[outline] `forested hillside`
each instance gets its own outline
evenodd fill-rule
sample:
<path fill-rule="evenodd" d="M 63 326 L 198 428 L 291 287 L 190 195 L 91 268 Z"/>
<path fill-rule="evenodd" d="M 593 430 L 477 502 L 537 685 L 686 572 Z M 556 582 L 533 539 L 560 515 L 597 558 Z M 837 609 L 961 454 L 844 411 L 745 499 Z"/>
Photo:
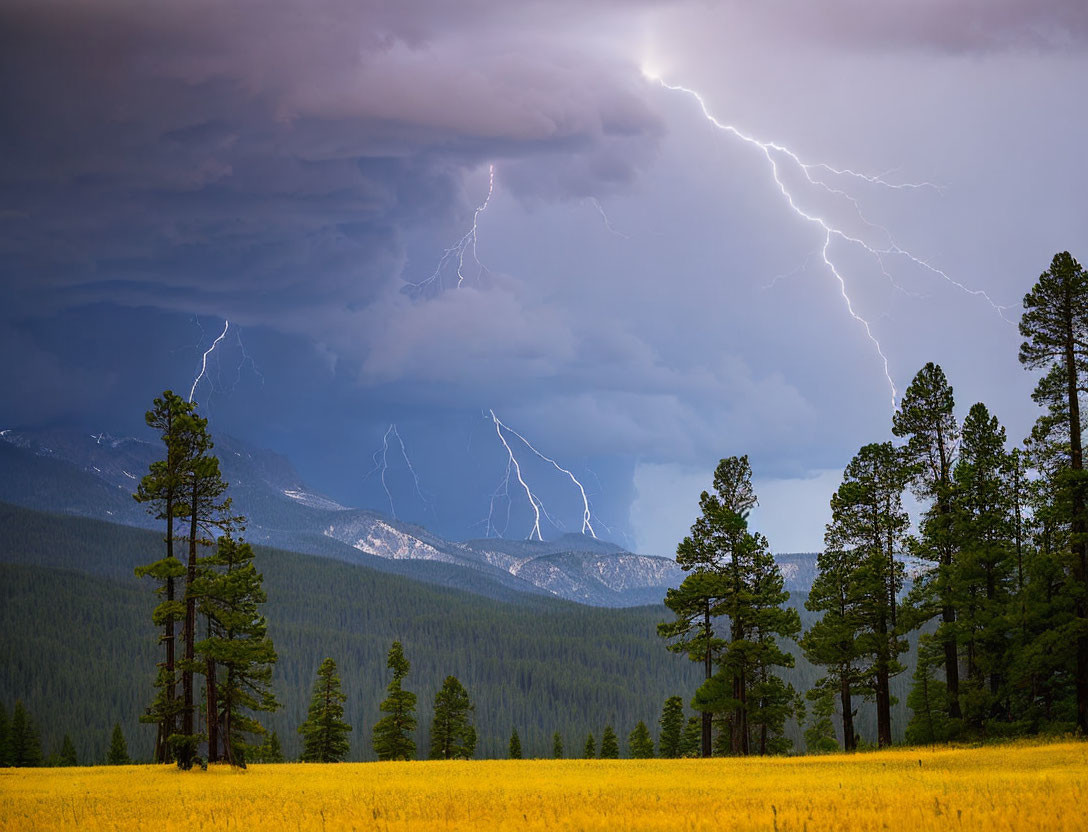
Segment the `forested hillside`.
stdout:
<path fill-rule="evenodd" d="M 288 757 L 298 754 L 297 725 L 302 721 L 317 665 L 328 655 L 337 661 L 348 697 L 345 716 L 352 726 L 350 759 L 373 759 L 369 737 L 388 678 L 384 659 L 392 641 L 399 638 L 413 667 L 404 687 L 419 694 L 419 746 L 426 747 L 433 697 L 447 675 L 457 675 L 474 699 L 479 737 L 478 756 L 504 756 L 511 729 L 517 727 L 527 756 L 550 756 L 552 732 L 560 730 L 573 757 L 588 734 L 612 722 L 623 737 L 640 719 L 655 727 L 665 697 L 678 693 L 687 702 L 698 683 L 698 666 L 663 650 L 654 627 L 668 615 L 664 608 L 601 609 L 545 598 L 513 594 L 504 602 L 327 559 L 258 547 L 256 563 L 266 578 L 268 626 L 280 658 L 275 671 L 275 690 L 284 707 L 267 718 L 268 727 L 278 732 Z M 155 599 L 133 576 L 133 568 L 162 546 L 157 533 L 89 520 L 34 512 L 0 504 L 0 672 L 0 699 L 9 709 L 17 698 L 24 700 L 39 726 L 46 754 L 58 748 L 65 732 L 71 735 L 82 762 L 104 759 L 112 723 L 121 722 L 133 757 L 150 759 L 155 727 L 136 722 L 147 703 L 158 652 L 156 632 L 147 624 Z M 806 690 L 818 674 L 801 661 L 790 676 L 798 690 Z M 863 707 L 860 725 L 863 736 L 871 735 L 869 712 Z M 901 675 L 899 714 L 903 715 L 907 674 Z"/>

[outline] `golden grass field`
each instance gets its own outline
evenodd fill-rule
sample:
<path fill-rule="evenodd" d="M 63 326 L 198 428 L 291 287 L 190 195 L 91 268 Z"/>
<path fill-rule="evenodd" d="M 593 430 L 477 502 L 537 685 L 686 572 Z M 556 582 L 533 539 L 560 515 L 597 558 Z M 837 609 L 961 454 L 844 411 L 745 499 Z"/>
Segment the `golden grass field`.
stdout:
<path fill-rule="evenodd" d="M 222 767 L 185 773 L 168 766 L 0 770 L 0 829 L 158 830 L 463 830 L 780 830 L 848 830 L 855 832 L 870 830 L 1088 830 L 1088 743 L 1015 744 L 974 749 L 902 750 L 854 755 L 760 759 L 571 761 L 504 761 L 256 765 L 244 772 Z"/>

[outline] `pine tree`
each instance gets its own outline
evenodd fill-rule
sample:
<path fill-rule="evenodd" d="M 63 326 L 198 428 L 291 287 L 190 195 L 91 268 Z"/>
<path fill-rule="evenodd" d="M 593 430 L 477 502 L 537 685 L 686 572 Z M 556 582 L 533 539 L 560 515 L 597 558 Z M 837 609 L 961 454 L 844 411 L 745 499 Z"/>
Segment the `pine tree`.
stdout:
<path fill-rule="evenodd" d="M 958 613 L 956 631 L 966 665 L 966 676 L 961 682 L 961 695 L 964 718 L 976 731 L 982 732 L 986 721 L 999 715 L 1007 699 L 1005 688 L 1005 669 L 1009 662 L 1009 607 L 1014 596 L 1015 536 L 1014 500 L 1009 481 L 1011 459 L 1005 450 L 1005 431 L 982 403 L 973 405 L 963 424 L 960 457 L 954 473 L 956 499 L 953 525 L 958 555 L 953 571 L 953 583 Z"/>
<path fill-rule="evenodd" d="M 136 577 L 151 577 L 159 583 L 155 593 L 162 599 L 153 613 L 153 623 L 163 628 L 164 661 L 159 667 L 155 684 L 156 696 L 140 721 L 157 725 L 154 758 L 160 764 L 173 759 L 169 738 L 176 733 L 177 721 L 182 705 L 177 696 L 175 623 L 184 619 L 185 604 L 177 598 L 176 582 L 185 574 L 185 566 L 175 555 L 175 542 L 179 536 L 177 523 L 184 511 L 181 495 L 185 467 L 189 461 L 189 446 L 184 440 L 183 426 L 196 407 L 168 389 L 153 402 L 153 408 L 145 414 L 146 425 L 158 432 L 165 446 L 166 458 L 152 462 L 148 474 L 143 477 L 134 496 L 137 502 L 148 504 L 148 511 L 157 519 L 165 521 L 165 557 L 136 569 Z"/>
<path fill-rule="evenodd" d="M 701 515 L 692 526 L 690 534 L 678 545 L 676 559 L 683 569 L 691 572 L 679 589 L 667 591 L 665 603 L 676 615 L 674 622 L 659 625 L 658 632 L 662 637 L 674 639 L 669 648 L 675 652 L 686 652 L 692 661 L 701 661 L 704 666 L 704 686 L 712 686 L 713 666 L 726 643 L 714 630 L 714 620 L 724 614 L 724 599 L 734 597 L 738 586 L 735 564 L 741 549 L 749 545 L 746 517 L 757 501 L 751 485 L 751 469 L 747 456 L 723 459 L 716 468 L 714 478 L 714 493 L 704 491 L 700 498 Z M 711 753 L 713 709 L 702 708 L 701 754 L 708 758 Z M 742 701 L 745 692 L 736 692 Z"/>
<path fill-rule="evenodd" d="M 583 757 L 587 759 L 593 759 L 596 755 L 596 746 L 593 734 L 589 733 L 584 746 Z"/>
<path fill-rule="evenodd" d="M 817 558 L 818 572 L 805 604 L 807 610 L 824 613 L 802 637 L 800 644 L 807 660 L 812 664 L 827 668 L 827 674 L 819 680 L 808 696 L 839 696 L 845 751 L 853 751 L 856 745 L 854 696 L 869 694 L 861 664 L 863 654 L 855 636 L 862 625 L 861 614 L 864 598 L 855 567 L 854 553 L 832 547 L 820 552 Z M 811 751 L 813 744 L 806 736 L 806 741 Z"/>
<path fill-rule="evenodd" d="M 680 750 L 680 756 L 685 758 L 696 757 L 700 756 L 701 750 L 702 728 L 702 720 L 698 717 L 693 716 L 688 718 L 681 741 Z"/>
<path fill-rule="evenodd" d="M 600 750 L 600 759 L 618 759 L 619 755 L 619 749 L 618 738 L 612 726 L 607 724 L 602 734 Z"/>
<path fill-rule="evenodd" d="M 9 767 L 13 765 L 12 746 L 12 726 L 5 707 L 0 703 L 0 767 Z"/>
<path fill-rule="evenodd" d="M 630 757 L 634 759 L 646 759 L 654 757 L 654 743 L 647 726 L 644 721 L 639 721 L 634 729 L 630 734 L 628 738 Z"/>
<path fill-rule="evenodd" d="M 758 730 L 758 752 L 766 754 L 778 746 L 788 712 L 788 694 L 775 669 L 793 666 L 793 658 L 779 647 L 780 639 L 797 637 L 800 627 L 798 611 L 784 607 L 789 595 L 765 537 L 748 530 L 747 513 L 757 502 L 751 485 L 751 469 L 746 456 L 723 459 L 714 473 L 714 495 L 704 491 L 700 499 L 702 514 L 678 549 L 677 559 L 697 564 L 705 580 L 714 583 L 704 593 L 714 598 L 709 617 L 729 616 L 729 640 L 717 639 L 707 647 L 719 669 L 697 690 L 692 705 L 702 713 L 702 754 L 708 757 L 711 751 L 711 718 L 729 712 L 731 753 L 749 754 L 752 727 Z"/>
<path fill-rule="evenodd" d="M 1088 274 L 1067 251 L 1055 255 L 1048 271 L 1044 272 L 1024 299 L 1024 312 L 1019 327 L 1023 342 L 1020 349 L 1020 362 L 1028 368 L 1048 370 L 1032 397 L 1049 410 L 1037 426 L 1039 439 L 1045 444 L 1052 443 L 1059 449 L 1059 465 L 1055 484 L 1062 496 L 1070 528 L 1070 556 L 1061 564 L 1070 574 L 1069 589 L 1062 591 L 1073 600 L 1074 614 L 1067 628 L 1066 642 L 1072 646 L 1076 697 L 1076 721 L 1081 734 L 1088 734 L 1088 618 L 1088 477 L 1084 470 L 1079 396 L 1088 385 Z"/>
<path fill-rule="evenodd" d="M 349 750 L 348 734 L 353 728 L 343 720 L 346 697 L 342 690 L 335 662 L 330 658 L 325 658 L 319 667 L 307 718 L 299 727 L 298 731 L 303 737 L 302 761 L 307 762 L 342 762 Z"/>
<path fill-rule="evenodd" d="M 660 731 L 658 749 L 660 758 L 677 758 L 681 756 L 681 748 L 685 722 L 682 699 L 678 696 L 672 696 L 665 701 L 659 723 Z"/>
<path fill-rule="evenodd" d="M 845 469 L 842 483 L 831 501 L 832 519 L 826 530 L 823 563 L 828 571 L 826 586 L 819 587 L 821 606 L 830 606 L 827 629 L 816 628 L 805 643 L 815 658 L 827 661 L 836 669 L 826 683 L 842 690 L 841 707 L 844 713 L 844 736 L 850 731 L 851 685 L 855 682 L 855 662 L 865 661 L 864 686 L 876 701 L 878 744 L 883 747 L 892 743 L 890 678 L 904 669 L 897 657 L 908 648 L 905 640 L 900 637 L 896 597 L 903 587 L 904 566 L 897 556 L 902 552 L 910 518 L 902 507 L 901 496 L 906 483 L 899 456 L 890 443 L 864 445 Z"/>
<path fill-rule="evenodd" d="M 415 715 L 416 695 L 402 689 L 402 683 L 410 669 L 410 664 L 404 655 L 401 642 L 394 641 L 387 657 L 387 667 L 393 671 L 393 677 L 387 688 L 387 697 L 380 705 L 380 710 L 386 714 L 373 728 L 373 747 L 380 760 L 408 760 L 414 758 L 417 746 L 411 736 L 417 726 Z"/>
<path fill-rule="evenodd" d="M 955 720 L 961 717 L 959 697 L 959 661 L 955 627 L 956 614 L 952 570 L 956 552 L 953 528 L 953 471 L 956 458 L 959 429 L 954 413 L 954 394 L 941 367 L 930 362 L 921 369 L 907 389 L 893 418 L 893 434 L 908 440 L 902 454 L 906 472 L 910 475 L 916 496 L 930 504 L 921 523 L 921 538 L 916 554 L 937 564 L 937 569 L 916 585 L 917 609 L 923 611 L 927 618 L 938 614 L 942 617 L 937 633 L 944 650 L 949 712 Z"/>
<path fill-rule="evenodd" d="M 220 756 L 213 743 L 217 736 L 221 739 L 224 758 L 233 764 L 244 766 L 246 753 L 257 747 L 247 742 L 247 735 L 262 735 L 266 731 L 251 713 L 274 711 L 278 706 L 272 688 L 272 675 L 277 656 L 259 607 L 268 600 L 262 586 L 264 577 L 255 569 L 253 549 L 249 544 L 225 535 L 219 538 L 215 555 L 201 561 L 201 575 L 194 584 L 194 591 L 201 599 L 200 610 L 209 621 L 209 635 L 194 648 L 205 660 L 207 678 L 214 680 L 219 670 L 223 670 L 221 683 L 208 689 L 218 700 L 218 707 L 209 709 L 222 732 L 209 731 L 209 759 L 214 761 Z"/>
<path fill-rule="evenodd" d="M 260 750 L 260 761 L 266 763 L 284 763 L 285 759 L 277 732 L 273 731 L 267 734 Z"/>
<path fill-rule="evenodd" d="M 59 756 L 59 765 L 66 767 L 73 767 L 78 765 L 78 760 L 75 748 L 70 736 L 66 733 L 63 738 L 62 744 Z"/>
<path fill-rule="evenodd" d="M 196 657 L 198 554 L 201 547 L 213 545 L 215 537 L 240 525 L 245 519 L 231 514 L 231 498 L 224 496 L 227 486 L 220 473 L 218 460 L 209 453 L 214 445 L 207 430 L 207 420 L 196 415 L 195 406 L 167 390 L 145 417 L 149 426 L 159 430 L 166 447 L 166 458 L 154 462 L 135 495 L 136 501 L 149 503 L 149 510 L 167 522 L 166 557 L 138 570 L 136 574 L 154 577 L 160 584 L 158 591 L 164 599 L 155 610 L 153 622 L 164 629 L 163 639 L 167 656 L 156 677 L 157 696 L 142 719 L 160 724 L 156 745 L 156 760 L 165 761 L 172 753 L 181 769 L 192 768 L 202 737 L 195 729 L 195 703 L 194 674 L 204 672 L 209 714 L 218 710 L 214 661 L 198 662 Z M 182 622 L 183 657 L 179 662 L 174 656 L 174 623 L 180 615 Z M 215 759 L 218 746 L 216 718 L 208 720 L 210 758 Z M 188 558 L 184 565 L 175 557 L 174 542 L 177 538 L 188 542 Z M 184 579 L 183 599 L 179 602 L 175 597 L 175 580 Z M 183 689 L 180 705 L 175 694 L 178 675 Z"/>
<path fill-rule="evenodd" d="M 185 573 L 185 564 L 174 555 L 174 544 L 180 536 L 179 522 L 184 513 L 182 490 L 185 468 L 189 461 L 189 447 L 183 429 L 196 406 L 169 390 L 164 390 L 161 398 L 156 398 L 144 418 L 150 428 L 158 431 L 165 448 L 165 458 L 154 461 L 133 495 L 137 502 L 144 502 L 155 519 L 165 521 L 165 557 L 135 569 L 137 578 L 150 578 L 158 582 L 156 594 L 162 599 L 151 615 L 152 624 L 161 626 L 164 657 L 154 682 L 157 692 L 141 721 L 158 725 L 154 747 L 154 761 L 167 763 L 174 758 L 169 738 L 177 732 L 177 718 L 182 709 L 181 700 L 177 698 L 177 677 L 174 624 L 185 619 L 185 602 L 177 598 L 176 583 Z"/>
<path fill-rule="evenodd" d="M 516 728 L 514 728 L 511 735 L 509 743 L 509 759 L 522 759 L 522 749 L 520 739 Z"/>
<path fill-rule="evenodd" d="M 562 759 L 564 756 L 564 747 L 562 738 L 560 733 L 556 731 L 553 736 L 553 759 Z"/>
<path fill-rule="evenodd" d="M 195 729 L 194 674 L 205 674 L 207 708 L 209 713 L 218 713 L 218 696 L 216 688 L 216 668 L 213 660 L 197 661 L 196 654 L 197 605 L 200 598 L 200 565 L 198 555 L 200 547 L 213 545 L 217 537 L 241 525 L 245 518 L 232 514 L 231 499 L 224 496 L 228 486 L 221 476 L 218 459 L 209 453 L 213 446 L 206 419 L 191 414 L 181 420 L 189 455 L 182 484 L 182 513 L 187 525 L 188 557 L 185 576 L 184 658 L 180 664 L 182 687 L 181 729 L 172 742 L 179 767 L 185 769 L 192 767 L 202 737 Z M 218 739 L 217 734 L 218 721 L 211 718 L 208 722 L 210 756 L 213 761 L 217 758 Z"/>
<path fill-rule="evenodd" d="M 34 767 L 41 766 L 44 760 L 38 731 L 22 700 L 17 700 L 15 706 L 11 722 L 10 734 L 11 764 L 17 767 Z"/>
<path fill-rule="evenodd" d="M 106 761 L 107 765 L 127 765 L 131 763 L 128 753 L 125 738 L 119 723 L 115 723 L 112 733 Z"/>
<path fill-rule="evenodd" d="M 475 751 L 476 733 L 471 720 L 474 707 L 467 692 L 459 680 L 453 676 L 448 676 L 435 698 L 431 732 L 430 759 L 471 759 Z"/>

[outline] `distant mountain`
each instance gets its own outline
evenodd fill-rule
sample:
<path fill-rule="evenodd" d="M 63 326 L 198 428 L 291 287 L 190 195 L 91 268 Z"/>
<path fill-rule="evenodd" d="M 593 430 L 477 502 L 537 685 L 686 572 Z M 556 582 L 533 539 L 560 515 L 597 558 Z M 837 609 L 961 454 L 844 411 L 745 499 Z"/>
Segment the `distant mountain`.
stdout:
<path fill-rule="evenodd" d="M 433 581 L 494 595 L 496 586 L 521 593 L 549 595 L 596 606 L 622 607 L 661 602 L 666 588 L 679 582 L 680 570 L 671 559 L 631 554 L 615 544 L 572 533 L 546 542 L 489 539 L 453 543 L 421 527 L 386 517 L 379 512 L 346 507 L 308 487 L 285 456 L 254 448 L 230 436 L 218 436 L 215 449 L 236 508 L 247 517 L 246 537 L 253 542 L 342 560 Z M 131 496 L 140 478 L 160 452 L 155 442 L 94 431 L 56 430 L 6 430 L 0 433 L 0 500 L 33 509 L 59 512 L 148 528 L 158 525 Z"/>
<path fill-rule="evenodd" d="M 547 541 L 480 539 L 458 542 L 446 540 L 416 525 L 396 520 L 375 511 L 346 507 L 306 485 L 287 457 L 220 434 L 215 448 L 236 509 L 247 517 L 245 537 L 255 543 L 332 558 L 494 596 L 498 591 L 548 595 L 595 606 L 621 607 L 660 603 L 668 587 L 678 585 L 684 574 L 671 558 L 634 554 L 613 543 L 574 533 Z M 0 501 L 38 510 L 59 512 L 146 528 L 159 526 L 131 496 L 140 478 L 160 453 L 159 443 L 99 431 L 51 430 L 0 430 Z M 778 555 L 790 591 L 807 592 L 815 575 L 815 554 Z"/>

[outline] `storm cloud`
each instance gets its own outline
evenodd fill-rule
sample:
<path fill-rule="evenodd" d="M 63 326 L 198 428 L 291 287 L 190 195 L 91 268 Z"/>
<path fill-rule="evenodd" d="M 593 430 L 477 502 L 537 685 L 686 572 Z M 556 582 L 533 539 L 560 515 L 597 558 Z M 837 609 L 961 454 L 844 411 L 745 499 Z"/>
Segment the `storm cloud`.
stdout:
<path fill-rule="evenodd" d="M 691 101 L 648 82 L 638 70 L 650 60 L 674 81 L 708 91 L 708 105 L 762 135 L 793 143 L 811 157 L 948 186 L 908 193 L 862 187 L 863 215 L 970 287 L 982 287 L 1011 309 L 1054 250 L 1082 242 L 1085 116 L 1066 108 L 1084 70 L 1088 15 L 1077 1 L 767 3 L 559 2 L 196 1 L 167 4 L 13 0 L 0 9 L 0 273 L 6 301 L 0 314 L 3 388 L 25 392 L 0 408 L 7 423 L 83 418 L 124 421 L 153 390 L 182 385 L 197 349 L 190 319 L 210 328 L 228 318 L 246 332 L 264 384 L 249 383 L 262 415 L 220 386 L 213 403 L 222 428 L 292 453 L 308 475 L 346 502 L 371 499 L 359 475 L 385 423 L 401 419 L 415 435 L 437 504 L 450 495 L 438 531 L 463 534 L 502 471 L 477 414 L 489 406 L 561 455 L 601 474 L 595 500 L 617 525 L 659 545 L 698 494 L 656 499 L 650 483 L 695 482 L 721 454 L 751 452 L 767 478 L 824 486 L 857 445 L 887 432 L 887 391 L 878 360 L 818 257 L 820 239 L 785 208 L 763 158 L 711 131 Z M 990 399 L 1016 435 L 1030 422 L 1029 381 L 1015 370 L 1015 331 L 979 300 L 913 263 L 892 262 L 889 274 L 867 257 L 843 249 L 851 297 L 881 339 L 900 389 L 924 360 L 941 360 L 966 397 Z M 468 228 L 486 193 L 492 164 L 496 190 L 480 220 L 478 259 L 458 289 L 448 273 L 424 291 L 413 291 Z M 850 203 L 826 198 L 807 207 L 850 214 Z M 1023 128 L 1058 110 L 1046 133 Z M 799 500 L 797 488 L 773 485 L 768 492 Z"/>

